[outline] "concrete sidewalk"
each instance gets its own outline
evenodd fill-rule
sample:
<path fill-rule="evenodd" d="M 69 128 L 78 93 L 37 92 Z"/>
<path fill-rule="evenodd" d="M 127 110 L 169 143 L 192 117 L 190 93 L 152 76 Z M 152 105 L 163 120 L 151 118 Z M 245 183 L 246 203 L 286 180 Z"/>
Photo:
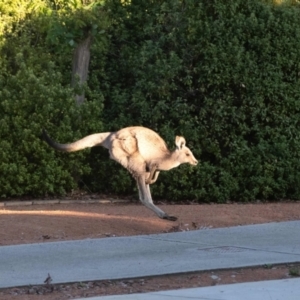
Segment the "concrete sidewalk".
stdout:
<path fill-rule="evenodd" d="M 107 279 L 121 279 L 157 275 L 226 268 L 233 268 L 268 264 L 300 262 L 300 220 L 291 222 L 274 223 L 226 228 L 143 236 L 112 238 L 101 239 L 33 244 L 0 247 L 0 288 L 42 284 L 49 273 L 53 279 L 52 283 L 61 283 L 87 281 Z"/>
<path fill-rule="evenodd" d="M 268 299 L 277 300 L 299 300 L 300 296 L 300 279 L 289 279 L 285 280 L 278 280 L 258 282 L 234 284 L 228 285 L 222 285 L 210 287 L 196 288 L 176 290 L 165 291 L 140 294 L 135 294 L 111 296 L 97 297 L 77 299 L 78 300 L 82 300 L 86 299 L 91 300 L 162 300 L 181 299 L 183 300 L 187 299 L 210 300 L 264 300 Z"/>

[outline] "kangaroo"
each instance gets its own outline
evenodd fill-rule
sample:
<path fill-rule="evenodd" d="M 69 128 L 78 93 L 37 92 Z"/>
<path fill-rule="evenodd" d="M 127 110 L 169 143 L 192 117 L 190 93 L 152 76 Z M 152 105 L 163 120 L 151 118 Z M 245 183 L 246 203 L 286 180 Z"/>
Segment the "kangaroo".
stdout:
<path fill-rule="evenodd" d="M 92 134 L 72 143 L 66 144 L 61 144 L 54 141 L 49 137 L 45 130 L 43 130 L 44 140 L 54 149 L 66 152 L 72 152 L 97 146 L 101 146 L 109 150 L 110 158 L 119 163 L 129 171 L 135 179 L 137 183 L 139 194 L 139 199 L 146 207 L 150 209 L 160 218 L 172 221 L 176 221 L 177 217 L 169 215 L 159 208 L 153 203 L 149 185 L 154 183 L 157 179 L 160 171 L 166 171 L 179 166 L 180 164 L 187 163 L 197 166 L 198 162 L 189 148 L 185 146 L 186 142 L 184 137 L 176 136 L 175 143 L 176 149 L 173 151 L 168 150 L 166 143 L 157 133 L 150 129 L 144 127 L 136 126 L 121 129 L 115 132 L 108 132 Z"/>

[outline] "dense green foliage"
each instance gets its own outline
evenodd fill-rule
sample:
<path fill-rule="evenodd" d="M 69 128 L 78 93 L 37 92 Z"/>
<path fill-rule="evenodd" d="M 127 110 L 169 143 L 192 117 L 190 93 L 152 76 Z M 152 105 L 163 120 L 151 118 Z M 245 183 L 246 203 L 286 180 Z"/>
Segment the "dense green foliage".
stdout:
<path fill-rule="evenodd" d="M 76 188 L 82 174 L 89 172 L 90 168 L 86 163 L 86 153 L 68 155 L 55 152 L 49 149 L 41 139 L 42 128 L 48 129 L 49 133 L 62 140 L 72 140 L 93 131 L 101 131 L 102 127 L 101 117 L 102 103 L 101 95 L 96 95 L 87 88 L 91 100 L 80 107 L 74 105 L 74 93 L 67 82 L 70 77 L 71 61 L 71 48 L 64 53 L 65 57 L 59 57 L 59 53 L 55 49 L 55 44 L 47 42 L 47 35 L 51 36 L 51 29 L 55 24 L 57 17 L 49 24 L 49 16 L 37 14 L 36 10 L 39 2 L 21 1 L 12 1 L 9 6 L 1 5 L 0 9 L 6 22 L 0 22 L 4 26 L 1 38 L 1 48 L 0 63 L 1 67 L 0 82 L 0 197 L 27 195 L 38 196 L 50 194 L 63 194 L 71 189 Z M 47 8 L 42 6 L 40 13 Z M 52 51 L 47 49 L 52 47 Z"/>
<path fill-rule="evenodd" d="M 62 194 L 66 191 L 76 187 L 76 180 L 84 173 L 90 170 L 84 162 L 84 156 L 82 152 L 75 156 L 56 153 L 47 148 L 40 138 L 42 128 L 51 128 L 51 132 L 55 132 L 58 139 L 72 139 L 88 132 L 84 128 L 101 129 L 101 123 L 93 121 L 90 124 L 90 115 L 99 116 L 99 103 L 89 103 L 78 108 L 74 106 L 74 100 L 70 88 L 63 87 L 59 82 L 63 79 L 61 74 L 55 70 L 52 63 L 45 64 L 41 72 L 37 73 L 25 64 L 23 55 L 19 54 L 16 58 L 16 63 L 19 67 L 16 74 L 9 74 L 7 70 L 0 78 L 0 95 L 1 99 L 0 106 L 1 117 L 0 124 L 0 168 L 1 174 L 0 179 L 1 197 L 25 195 Z"/>
<path fill-rule="evenodd" d="M 220 0 L 170 0 L 160 1 L 138 0 L 125 1 L 109 0 L 104 2 L 92 1 L 85 6 L 79 1 L 57 1 L 61 6 L 55 7 L 49 2 L 40 0 L 35 7 L 27 6 L 28 14 L 14 19 L 12 12 L 4 14 L 6 26 L 0 27 L 0 66 L 0 144 L 1 150 L 0 171 L 3 175 L 0 180 L 0 196 L 7 196 L 31 194 L 62 193 L 75 187 L 79 177 L 90 190 L 118 193 L 132 192 L 133 182 L 128 174 L 116 163 L 108 160 L 108 154 L 102 148 L 71 155 L 55 153 L 39 140 L 40 127 L 46 127 L 59 141 L 69 141 L 94 131 L 111 131 L 131 125 L 143 125 L 158 131 L 173 149 L 175 134 L 184 134 L 189 146 L 201 163 L 195 168 L 184 166 L 162 174 L 153 188 L 156 197 L 164 197 L 171 200 L 182 199 L 222 202 L 229 199 L 246 201 L 256 199 L 300 198 L 300 135 L 299 131 L 300 103 L 300 9 L 296 4 L 274 5 L 265 1 L 241 0 L 230 1 Z M 76 107 L 70 83 L 72 51 L 88 30 L 93 33 L 93 40 L 89 76 L 86 89 L 86 103 L 81 107 Z"/>
<path fill-rule="evenodd" d="M 268 198 L 299 197 L 298 181 L 299 175 L 299 134 L 297 128 L 299 117 L 299 90 L 300 52 L 299 9 L 292 7 L 276 7 L 257 1 L 236 1 L 153 1 L 133 1 L 127 6 L 118 5 L 112 0 L 111 9 L 115 21 L 110 30 L 111 44 L 104 78 L 93 73 L 99 83 L 105 99 L 104 122 L 108 128 L 117 128 L 133 124 L 142 124 L 159 131 L 172 146 L 174 134 L 183 133 L 202 165 L 195 169 L 183 166 L 166 174 L 155 186 L 155 192 L 170 199 L 196 198 L 202 201 L 223 201 L 227 199 L 250 200 L 257 198 Z"/>

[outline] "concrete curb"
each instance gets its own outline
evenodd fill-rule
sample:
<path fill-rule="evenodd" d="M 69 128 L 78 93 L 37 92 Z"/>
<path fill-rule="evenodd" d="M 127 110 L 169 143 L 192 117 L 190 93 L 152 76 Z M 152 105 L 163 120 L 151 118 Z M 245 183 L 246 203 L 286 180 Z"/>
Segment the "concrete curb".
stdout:
<path fill-rule="evenodd" d="M 61 204 L 107 204 L 126 203 L 130 203 L 130 201 L 128 200 L 108 199 L 104 199 L 106 200 L 45 200 L 15 201 L 6 201 L 0 202 L 0 207 L 24 206 L 37 205 Z"/>

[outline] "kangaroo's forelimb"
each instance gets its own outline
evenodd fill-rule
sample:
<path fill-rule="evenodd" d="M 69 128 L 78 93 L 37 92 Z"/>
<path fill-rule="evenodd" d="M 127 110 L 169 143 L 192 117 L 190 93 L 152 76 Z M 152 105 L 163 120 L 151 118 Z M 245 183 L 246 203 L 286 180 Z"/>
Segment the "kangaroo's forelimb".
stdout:
<path fill-rule="evenodd" d="M 146 180 L 146 184 L 151 184 L 155 183 L 158 178 L 160 171 L 159 172 L 158 167 L 159 166 L 155 165 L 150 169 L 150 173 L 149 176 Z"/>

